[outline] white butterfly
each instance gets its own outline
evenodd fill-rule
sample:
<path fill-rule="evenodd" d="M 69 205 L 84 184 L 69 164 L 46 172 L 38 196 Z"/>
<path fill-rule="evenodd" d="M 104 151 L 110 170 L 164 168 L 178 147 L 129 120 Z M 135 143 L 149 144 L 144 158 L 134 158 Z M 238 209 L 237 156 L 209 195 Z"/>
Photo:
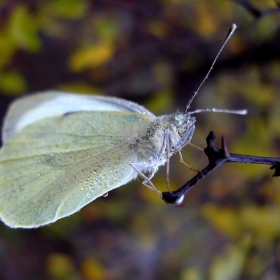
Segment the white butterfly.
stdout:
<path fill-rule="evenodd" d="M 144 141 L 148 127 L 154 122 L 158 123 L 157 117 L 143 107 L 135 103 L 120 99 L 97 96 L 77 95 L 69 93 L 51 91 L 44 93 L 38 94 L 19 99 L 11 106 L 4 123 L 3 132 L 4 145 L 0 152 L 0 216 L 5 223 L 12 227 L 36 227 L 54 222 L 58 219 L 72 214 L 96 198 L 105 194 L 109 191 L 127 183 L 137 176 L 137 170 L 148 173 L 148 180 L 154 175 L 159 165 L 164 164 L 166 157 L 157 163 L 159 157 L 164 153 L 163 148 L 160 155 L 156 154 L 161 141 Z M 150 137 L 154 138 L 158 132 L 159 128 L 149 130 Z M 155 145 L 153 152 L 148 152 L 151 142 Z"/>
<path fill-rule="evenodd" d="M 139 176 L 143 178 L 143 184 L 154 190 L 161 196 L 161 192 L 157 190 L 151 181 L 159 166 L 164 165 L 174 153 L 178 152 L 182 159 L 180 150 L 190 142 L 195 128 L 195 119 L 192 114 L 207 111 L 224 112 L 244 115 L 245 111 L 235 111 L 210 109 L 188 112 L 190 104 L 197 92 L 190 101 L 184 113 L 177 112 L 170 115 L 156 116 L 143 107 L 135 103 L 117 98 L 74 94 L 55 91 L 49 91 L 18 99 L 12 104 L 5 119 L 2 133 L 4 144 L 0 152 L 0 217 L 4 223 L 11 227 L 33 228 L 52 223 L 59 219 L 79 211 L 82 207 L 111 190 L 123 185 Z M 182 203 L 183 197 L 179 197 L 177 204 Z"/>

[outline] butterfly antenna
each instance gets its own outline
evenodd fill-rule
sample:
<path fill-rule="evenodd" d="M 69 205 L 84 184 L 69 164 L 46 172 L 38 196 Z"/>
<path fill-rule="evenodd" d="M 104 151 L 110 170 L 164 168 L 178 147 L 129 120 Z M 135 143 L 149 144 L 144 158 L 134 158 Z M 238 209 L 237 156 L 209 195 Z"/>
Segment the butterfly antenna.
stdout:
<path fill-rule="evenodd" d="M 232 24 L 232 25 L 224 42 L 218 53 L 215 58 L 210 68 L 205 77 L 189 101 L 186 107 L 185 113 L 187 112 L 190 107 L 191 104 L 194 99 L 197 95 L 201 87 L 204 83 L 208 77 L 213 68 L 213 67 L 222 51 L 229 40 L 235 31 L 237 27 L 237 25 L 236 24 Z"/>

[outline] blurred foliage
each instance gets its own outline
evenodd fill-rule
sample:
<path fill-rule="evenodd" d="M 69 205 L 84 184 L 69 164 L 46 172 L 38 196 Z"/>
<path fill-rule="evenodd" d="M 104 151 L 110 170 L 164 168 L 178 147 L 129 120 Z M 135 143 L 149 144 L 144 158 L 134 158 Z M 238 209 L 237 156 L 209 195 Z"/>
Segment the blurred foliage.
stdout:
<path fill-rule="evenodd" d="M 225 135 L 231 152 L 274 157 L 279 157 L 280 129 L 279 121 L 280 115 L 280 51 L 279 14 L 256 19 L 236 1 L 207 0 L 189 0 L 127 1 L 123 0 L 91 1 L 84 0 L 14 1 L 2 0 L 0 4 L 0 110 L 2 119 L 8 105 L 15 97 L 26 93 L 51 89 L 122 97 L 142 104 L 158 115 L 183 109 L 204 77 L 220 47 L 232 22 L 238 24 L 238 29 L 226 47 L 205 84 L 190 109 L 216 107 L 233 109 L 248 108 L 248 116 L 239 116 L 202 113 L 198 115 L 193 144 L 204 147 L 206 134 L 212 129 L 218 134 L 217 147 L 221 134 Z M 12 230 L 0 224 L 0 279 L 87 279 L 162 279 L 197 280 L 280 279 L 280 178 L 271 178 L 272 173 L 267 166 L 228 164 L 218 169 L 188 192 L 186 207 L 179 208 L 167 206 L 152 192 L 142 186 L 140 179 L 110 193 L 107 198 L 100 198 L 70 217 L 61 220 L 49 226 L 32 230 Z M 176 155 L 171 164 L 171 187 L 175 190 L 195 174 L 181 166 Z M 183 149 L 184 160 L 198 170 L 208 164 L 204 155 L 190 147 Z M 274 0 L 259 1 L 251 0 L 252 5 L 260 10 L 278 8 Z M 165 171 L 162 167 L 152 182 L 162 190 L 166 190 Z"/>

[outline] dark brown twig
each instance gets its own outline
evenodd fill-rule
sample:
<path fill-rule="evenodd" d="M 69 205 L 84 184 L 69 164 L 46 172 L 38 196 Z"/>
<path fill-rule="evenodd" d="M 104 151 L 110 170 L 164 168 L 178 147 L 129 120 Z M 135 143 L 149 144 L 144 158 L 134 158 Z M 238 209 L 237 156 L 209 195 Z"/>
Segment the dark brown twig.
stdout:
<path fill-rule="evenodd" d="M 276 0 L 275 2 L 278 7 L 278 8 L 269 9 L 265 10 L 259 10 L 252 5 L 248 0 L 233 0 L 233 1 L 241 6 L 245 9 L 257 19 L 265 16 L 269 16 L 275 14 L 280 13 L 280 9 L 279 4 Z"/>
<path fill-rule="evenodd" d="M 206 139 L 207 146 L 204 151 L 208 158 L 209 163 L 204 169 L 185 184 L 177 190 L 172 192 L 162 192 L 162 199 L 167 203 L 177 205 L 181 205 L 183 200 L 184 196 L 190 188 L 196 184 L 202 179 L 209 173 L 224 163 L 235 162 L 241 163 L 245 163 L 262 164 L 271 165 L 271 169 L 275 169 L 273 176 L 274 177 L 280 176 L 280 159 L 278 158 L 261 157 L 246 155 L 235 154 L 229 153 L 224 137 L 222 137 L 222 149 L 216 148 L 213 144 L 213 142 L 216 137 L 215 133 L 211 131 Z"/>

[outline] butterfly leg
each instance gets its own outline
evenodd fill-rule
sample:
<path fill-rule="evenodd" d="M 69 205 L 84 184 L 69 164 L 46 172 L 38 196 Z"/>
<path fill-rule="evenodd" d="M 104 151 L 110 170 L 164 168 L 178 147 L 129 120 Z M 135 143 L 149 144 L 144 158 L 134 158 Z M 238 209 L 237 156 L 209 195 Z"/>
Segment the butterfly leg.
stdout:
<path fill-rule="evenodd" d="M 189 142 L 188 145 L 189 145 L 202 152 L 204 152 L 204 149 L 201 148 Z"/>
<path fill-rule="evenodd" d="M 192 138 L 195 128 L 194 124 L 193 126 L 189 128 L 187 132 L 181 137 L 177 144 L 173 147 L 172 148 L 171 152 L 175 153 L 182 149 L 185 146 L 189 144 Z"/>
<path fill-rule="evenodd" d="M 204 151 L 201 148 L 190 143 L 191 140 L 195 129 L 195 126 L 192 126 L 183 136 L 174 148 L 174 152 L 178 152 L 179 154 L 180 159 L 179 162 L 183 164 L 188 168 L 193 171 L 200 173 L 200 171 L 196 169 L 193 168 L 184 161 L 183 158 L 181 151 L 181 150 L 184 146 L 189 145 L 196 148 L 197 149 L 201 151 Z"/>
<path fill-rule="evenodd" d="M 141 183 L 145 186 L 154 191 L 161 197 L 161 191 L 158 190 L 154 185 L 150 179 L 151 178 L 153 177 L 153 173 L 149 178 L 144 174 L 141 172 L 137 166 L 138 165 L 142 166 L 142 163 L 135 163 L 131 162 L 130 164 L 133 169 L 137 172 L 139 176 L 143 178 L 145 180 Z"/>
<path fill-rule="evenodd" d="M 179 161 L 182 165 L 183 164 L 189 169 L 196 172 L 200 173 L 200 171 L 196 169 L 193 168 L 184 161 L 181 151 L 180 150 L 178 151 L 180 159 Z"/>
<path fill-rule="evenodd" d="M 166 180 L 168 191 L 171 192 L 170 183 L 170 159 L 172 154 L 171 153 L 171 144 L 170 133 L 168 129 L 164 138 L 164 142 L 163 147 L 166 147 Z"/>
<path fill-rule="evenodd" d="M 167 188 L 170 193 L 172 192 L 170 186 L 170 175 L 169 177 L 170 171 L 170 159 L 172 155 L 171 150 L 171 140 L 170 131 L 171 130 L 167 129 L 164 136 L 163 144 L 159 153 L 161 155 L 167 154 L 166 155 L 166 180 Z"/>

